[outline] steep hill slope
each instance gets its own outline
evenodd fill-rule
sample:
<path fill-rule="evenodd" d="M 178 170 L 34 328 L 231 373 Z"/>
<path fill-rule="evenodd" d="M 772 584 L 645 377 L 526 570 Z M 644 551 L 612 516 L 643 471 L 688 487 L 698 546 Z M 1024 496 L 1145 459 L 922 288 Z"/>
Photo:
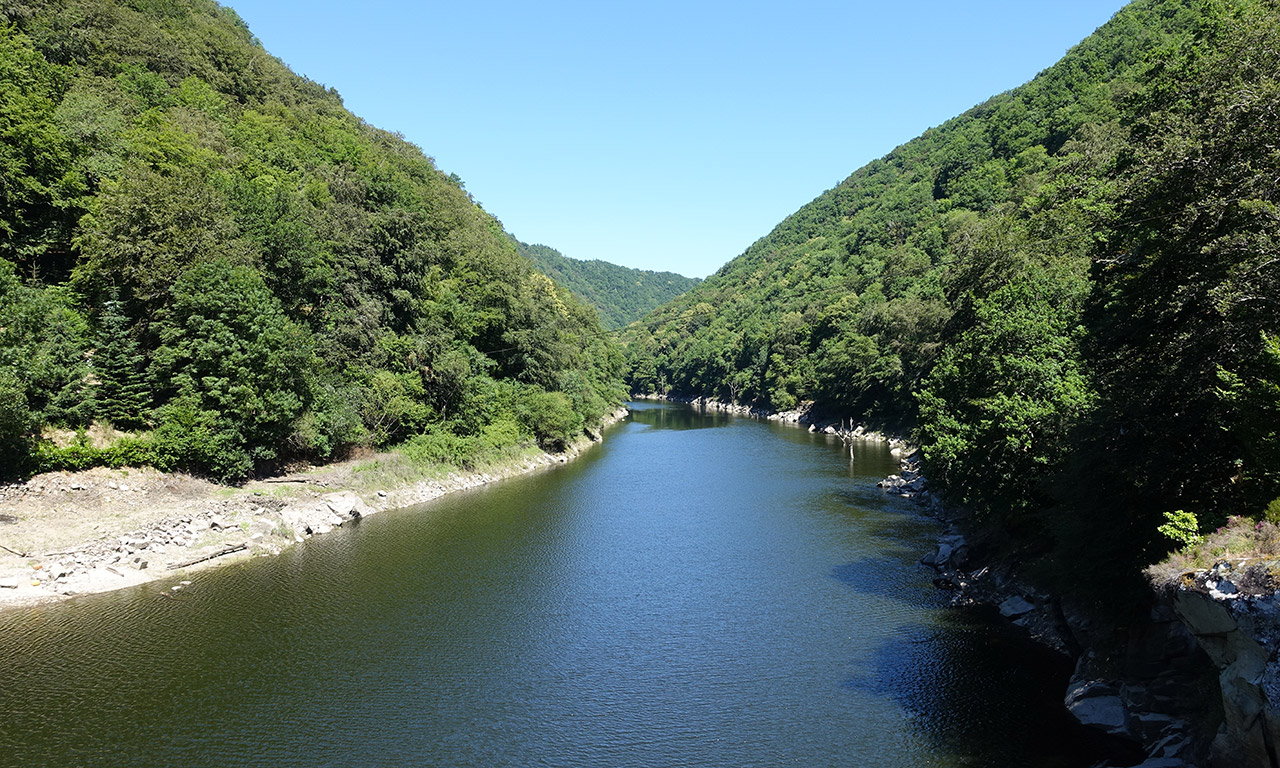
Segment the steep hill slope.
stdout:
<path fill-rule="evenodd" d="M 629 268 L 598 260 L 581 260 L 568 258 L 549 246 L 525 244 L 517 241 L 519 252 L 539 269 L 599 311 L 603 325 L 609 329 L 621 328 L 639 319 L 649 312 L 689 290 L 701 282 L 700 278 L 691 278 L 671 272 L 659 272 Z"/>
<path fill-rule="evenodd" d="M 1073 588 L 1092 578 L 1137 580 L 1138 564 L 1161 556 L 1169 545 L 1155 532 L 1167 513 L 1182 509 L 1212 527 L 1234 514 L 1257 514 L 1280 493 L 1280 359 L 1274 335 L 1280 331 L 1279 156 L 1272 137 L 1280 130 L 1280 12 L 1271 0 L 1137 0 L 1033 81 L 994 98 L 871 163 L 791 216 L 699 287 L 655 312 L 627 335 L 632 388 L 751 401 L 782 409 L 810 399 L 829 411 L 916 429 L 931 477 L 952 502 L 970 507 L 989 532 L 1046 561 Z"/>
<path fill-rule="evenodd" d="M 421 451 L 458 458 L 475 449 L 536 438 L 545 445 L 559 445 L 619 397 L 619 358 L 591 310 L 529 266 L 493 219 L 416 147 L 346 112 L 337 93 L 295 75 L 265 51 L 233 11 L 209 0 L 126 2 L 122 0 L 31 0 L 0 4 L 0 414 L 7 470 L 101 462 L 142 461 L 233 478 L 291 458 L 327 459 L 359 446 L 388 444 L 418 435 Z M 94 419 L 151 433 L 103 454 L 82 445 L 58 451 L 37 436 L 47 424 L 81 428 Z"/>

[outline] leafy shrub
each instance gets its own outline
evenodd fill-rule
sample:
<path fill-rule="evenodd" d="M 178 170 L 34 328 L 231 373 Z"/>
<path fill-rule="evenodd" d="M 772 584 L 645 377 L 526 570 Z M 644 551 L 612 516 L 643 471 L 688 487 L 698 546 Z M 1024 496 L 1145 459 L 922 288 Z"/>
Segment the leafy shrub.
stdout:
<path fill-rule="evenodd" d="M 206 473 L 220 480 L 232 480 L 246 477 L 253 467 L 254 458 L 236 424 L 215 411 L 201 409 L 194 397 L 187 396 L 173 401 L 160 408 L 157 413 L 158 425 L 153 434 L 153 440 L 157 467 L 164 470 L 179 469 Z"/>
<path fill-rule="evenodd" d="M 353 386 L 338 387 L 329 383 L 313 387 L 310 406 L 294 424 L 292 433 L 289 438 L 289 445 L 299 455 L 322 460 L 333 458 L 341 453 L 344 449 L 367 440 L 369 435 L 355 403 L 357 395 Z"/>
<path fill-rule="evenodd" d="M 478 444 L 476 440 L 455 434 L 441 428 L 434 428 L 408 440 L 399 447 L 398 451 L 416 465 L 427 466 L 435 464 L 466 468 L 471 468 L 477 453 Z"/>
<path fill-rule="evenodd" d="M 434 414 L 431 407 L 422 402 L 426 394 L 420 378 L 410 374 L 398 374 L 387 371 L 375 371 L 360 393 L 359 411 L 374 443 L 378 445 L 384 445 L 422 429 Z"/>
<path fill-rule="evenodd" d="M 528 441 L 528 435 L 521 428 L 517 422 L 509 418 L 503 418 L 486 425 L 481 432 L 479 440 L 484 450 L 491 453 L 509 449 Z"/>
<path fill-rule="evenodd" d="M 1195 547 L 1204 541 L 1204 537 L 1199 533 L 1199 524 L 1195 514 L 1181 510 L 1165 513 L 1166 523 L 1158 528 L 1159 532 L 1182 547 Z"/>
<path fill-rule="evenodd" d="M 543 449 L 551 451 L 563 451 L 573 437 L 581 432 L 583 425 L 582 417 L 574 411 L 567 396 L 559 392 L 534 391 L 526 395 L 520 406 L 519 417 L 521 425 L 531 433 Z"/>
<path fill-rule="evenodd" d="M 34 454 L 34 472 L 63 471 L 79 471 L 98 466 L 105 466 L 114 468 L 151 466 L 156 463 L 156 454 L 150 441 L 125 437 L 106 447 L 100 448 L 81 440 L 65 447 L 59 447 L 48 441 L 41 441 L 36 446 Z"/>
<path fill-rule="evenodd" d="M 1264 517 L 1266 521 L 1274 525 L 1280 525 L 1280 497 L 1271 501 L 1264 510 Z"/>

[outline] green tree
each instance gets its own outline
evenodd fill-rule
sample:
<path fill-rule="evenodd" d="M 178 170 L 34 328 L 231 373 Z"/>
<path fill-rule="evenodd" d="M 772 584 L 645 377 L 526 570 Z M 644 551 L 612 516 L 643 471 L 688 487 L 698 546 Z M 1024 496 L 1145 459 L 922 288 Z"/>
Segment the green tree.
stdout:
<path fill-rule="evenodd" d="M 1071 447 L 1071 431 L 1090 411 L 1097 397 L 1082 362 L 1079 347 L 1083 331 L 1078 318 L 1085 282 L 1030 268 L 991 294 L 974 302 L 972 324 L 948 344 L 917 396 L 920 403 L 920 433 L 930 475 L 941 484 L 950 500 L 972 507 L 982 517 L 1010 520 L 1023 519 L 1046 503 L 1042 482 L 1061 465 Z"/>
<path fill-rule="evenodd" d="M 1097 431 L 1106 439 L 1091 448 L 1112 457 L 1126 456 L 1126 472 L 1142 485 L 1128 513 L 1145 530 L 1154 531 L 1166 509 L 1187 509 L 1211 528 L 1253 503 L 1245 477 L 1262 477 L 1272 469 L 1249 465 L 1259 456 L 1250 450 L 1250 421 L 1269 419 L 1265 412 L 1241 413 L 1237 404 L 1219 397 L 1221 370 L 1247 381 L 1267 376 L 1266 334 L 1275 334 L 1280 308 L 1280 193 L 1272 178 L 1280 160 L 1273 138 L 1280 125 L 1280 33 L 1275 2 L 1206 3 L 1200 33 L 1151 62 L 1143 86 L 1132 99 L 1133 135 L 1118 159 L 1117 226 L 1099 250 L 1090 326 L 1092 367 L 1099 372 L 1107 425 Z"/>
<path fill-rule="evenodd" d="M 149 403 L 149 388 L 145 375 L 145 358 L 130 332 L 129 320 L 118 297 L 114 296 L 103 305 L 97 347 L 92 359 L 92 366 L 97 379 L 94 396 L 96 416 L 122 429 L 136 429 L 145 426 Z"/>
<path fill-rule="evenodd" d="M 155 352 L 150 371 L 163 404 L 157 411 L 156 450 L 172 464 L 202 470 L 227 479 L 240 479 L 261 463 L 275 458 L 291 433 L 294 420 L 302 414 L 310 393 L 309 377 L 313 369 L 312 344 L 309 334 L 285 315 L 258 270 L 223 260 L 215 260 L 195 266 L 182 275 L 171 290 L 172 300 L 157 323 L 161 345 Z M 186 435 L 193 430 L 204 436 L 212 447 L 200 448 Z"/>
<path fill-rule="evenodd" d="M 13 371 L 0 368 L 0 478 L 9 479 L 23 469 L 31 450 L 32 434 L 37 425 L 28 407 L 23 383 Z"/>
<path fill-rule="evenodd" d="M 53 111 L 67 86 L 68 69 L 50 64 L 33 48 L 31 39 L 0 21 L 0 256 L 28 267 L 33 274 L 57 278 L 68 265 L 65 251 L 58 253 L 60 243 L 64 243 L 75 214 L 62 205 L 68 197 L 79 192 L 79 181 L 70 171 L 72 157 L 71 146 L 58 128 Z"/>
<path fill-rule="evenodd" d="M 13 264 L 0 258 L 0 369 L 11 371 L 23 384 L 29 409 L 39 422 L 77 426 L 86 424 L 93 413 L 87 361 L 90 335 L 87 321 L 76 308 L 73 294 L 63 286 L 41 287 L 24 285 L 15 277 Z"/>

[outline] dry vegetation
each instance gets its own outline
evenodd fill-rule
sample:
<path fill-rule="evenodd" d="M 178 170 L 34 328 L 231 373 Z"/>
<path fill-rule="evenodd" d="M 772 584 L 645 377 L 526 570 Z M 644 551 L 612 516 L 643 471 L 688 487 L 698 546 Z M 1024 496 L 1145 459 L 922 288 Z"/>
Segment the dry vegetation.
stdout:
<path fill-rule="evenodd" d="M 1275 591 L 1280 585 L 1280 526 L 1273 522 L 1234 515 L 1224 526 L 1205 536 L 1202 541 L 1173 552 L 1162 561 L 1146 569 L 1146 574 L 1153 585 L 1158 588 L 1195 587 L 1202 586 L 1199 574 L 1223 563 L 1229 563 L 1238 575 L 1232 581 L 1243 593 L 1258 594 Z"/>

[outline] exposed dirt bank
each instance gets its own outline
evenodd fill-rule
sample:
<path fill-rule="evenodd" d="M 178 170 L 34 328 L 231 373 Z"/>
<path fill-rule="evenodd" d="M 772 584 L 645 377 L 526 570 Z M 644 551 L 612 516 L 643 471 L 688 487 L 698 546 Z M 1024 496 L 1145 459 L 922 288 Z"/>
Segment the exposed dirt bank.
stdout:
<path fill-rule="evenodd" d="M 601 439 L 598 432 L 556 455 L 534 450 L 500 466 L 473 472 L 458 471 L 430 479 L 377 470 L 379 464 L 395 466 L 396 457 L 388 456 L 329 465 L 301 473 L 251 482 L 241 487 L 222 486 L 190 476 L 147 469 L 92 469 L 87 471 L 46 473 L 19 484 L 0 485 L 0 609 L 64 599 L 79 594 L 107 591 L 161 579 L 181 579 L 185 573 L 253 556 L 268 556 L 361 517 L 430 500 L 451 492 L 472 488 L 570 460 Z M 619 421 L 628 414 L 624 407 L 605 419 L 604 427 Z"/>

